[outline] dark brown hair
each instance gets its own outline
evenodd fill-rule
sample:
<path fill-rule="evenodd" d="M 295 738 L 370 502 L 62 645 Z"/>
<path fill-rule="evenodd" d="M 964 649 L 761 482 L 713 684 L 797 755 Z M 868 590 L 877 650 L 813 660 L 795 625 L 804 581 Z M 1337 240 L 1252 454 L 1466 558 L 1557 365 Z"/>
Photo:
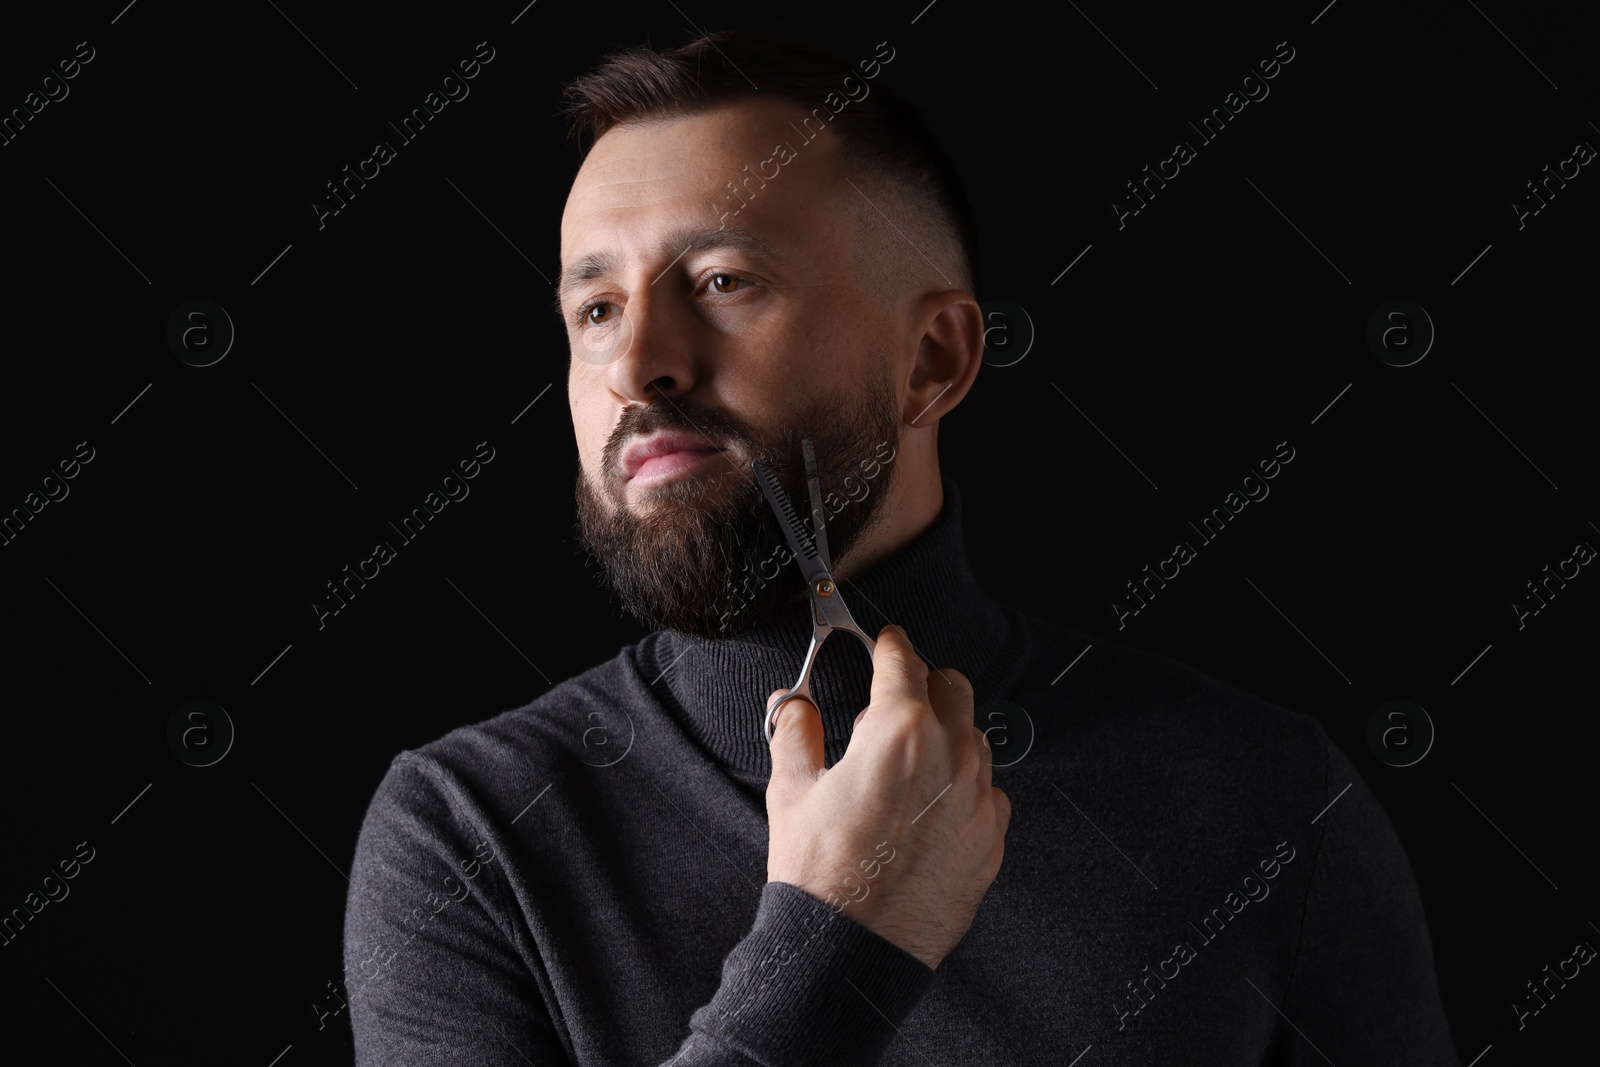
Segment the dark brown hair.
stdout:
<path fill-rule="evenodd" d="M 966 260 L 955 281 L 976 297 L 979 263 L 975 217 L 958 173 L 916 107 L 892 91 L 879 77 L 862 99 L 853 97 L 835 113 L 822 105 L 830 94 L 843 100 L 845 79 L 862 85 L 869 60 L 860 71 L 825 51 L 779 37 L 748 31 L 717 31 L 665 52 L 635 46 L 608 53 L 597 67 L 564 86 L 561 113 L 569 120 L 569 137 L 586 157 L 594 142 L 611 129 L 634 122 L 690 117 L 735 100 L 778 97 L 822 116 L 829 116 L 847 162 L 857 172 L 874 175 L 897 191 L 909 218 L 933 212 Z M 896 248 L 891 254 L 908 260 L 918 258 Z"/>

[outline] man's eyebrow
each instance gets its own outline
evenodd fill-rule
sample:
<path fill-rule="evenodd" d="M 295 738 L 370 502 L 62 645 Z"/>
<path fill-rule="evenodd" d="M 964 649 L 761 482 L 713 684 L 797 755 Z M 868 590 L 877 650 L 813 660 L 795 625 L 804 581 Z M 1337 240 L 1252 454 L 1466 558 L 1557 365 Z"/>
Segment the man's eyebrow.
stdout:
<path fill-rule="evenodd" d="M 784 253 L 770 242 L 751 232 L 719 226 L 715 227 L 685 227 L 670 232 L 658 247 L 659 255 L 675 257 L 673 263 L 690 251 L 723 248 L 746 252 L 772 259 L 784 259 Z M 564 300 L 583 283 L 614 273 L 620 268 L 620 261 L 616 254 L 608 251 L 586 253 L 561 270 L 556 287 L 555 312 L 560 317 Z"/>

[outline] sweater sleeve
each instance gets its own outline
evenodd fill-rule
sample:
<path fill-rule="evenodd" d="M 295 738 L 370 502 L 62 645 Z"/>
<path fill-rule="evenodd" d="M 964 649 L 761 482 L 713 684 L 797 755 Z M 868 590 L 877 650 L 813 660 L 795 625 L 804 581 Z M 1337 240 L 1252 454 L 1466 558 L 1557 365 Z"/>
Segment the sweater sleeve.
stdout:
<path fill-rule="evenodd" d="M 1318 820 L 1323 826 L 1305 903 L 1297 953 L 1279 1010 L 1278 1067 L 1355 1063 L 1396 1067 L 1461 1067 L 1440 999 L 1429 931 L 1417 884 L 1401 841 L 1380 804 L 1346 755 L 1318 728 L 1326 759 L 1325 811 Z"/>
<path fill-rule="evenodd" d="M 559 1034 L 544 1010 L 536 982 L 503 925 L 503 863 L 458 809 L 454 810 L 424 761 L 404 753 L 394 759 L 370 802 L 358 838 L 346 906 L 343 944 L 349 1016 L 353 1032 L 357 1067 L 431 1067 L 569 1062 Z"/>
<path fill-rule="evenodd" d="M 933 983 L 934 971 L 914 956 L 802 890 L 787 883 L 769 882 L 764 887 L 752 930 L 726 957 L 721 985 L 709 1003 L 691 1017 L 693 1035 L 685 1048 L 723 1046 L 740 1054 L 738 1059 L 704 1058 L 685 1061 L 698 1064 L 749 1063 L 784 1067 L 823 1063 L 859 1067 L 878 1064 L 905 1018 Z"/>
<path fill-rule="evenodd" d="M 402 753 L 391 765 L 368 808 L 358 839 L 345 915 L 344 944 L 348 1004 L 358 1067 L 526 1066 L 581 1063 L 573 1049 L 586 1043 L 548 1010 L 545 993 L 554 988 L 541 963 L 517 948 L 531 944 L 508 887 L 519 877 L 493 849 L 428 768 L 428 761 Z M 725 957 L 720 987 L 688 1020 L 607 1020 L 617 1030 L 689 1029 L 681 1046 L 660 1062 L 678 1067 L 776 1067 L 821 1063 L 853 1067 L 877 1065 L 907 1015 L 932 984 L 934 971 L 914 956 L 793 885 L 774 882 L 764 885 L 751 928 Z"/>

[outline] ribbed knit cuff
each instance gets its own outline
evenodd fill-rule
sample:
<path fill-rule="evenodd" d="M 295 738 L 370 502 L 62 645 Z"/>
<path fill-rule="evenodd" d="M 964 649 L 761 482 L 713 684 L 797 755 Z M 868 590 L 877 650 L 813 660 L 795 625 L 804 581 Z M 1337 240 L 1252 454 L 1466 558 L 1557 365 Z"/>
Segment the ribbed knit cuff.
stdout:
<path fill-rule="evenodd" d="M 789 883 L 766 883 L 751 932 L 732 949 L 725 961 L 721 986 L 711 1001 L 692 1014 L 690 1029 L 716 1037 L 759 1063 L 782 1067 L 822 1064 L 867 1067 L 877 1064 L 906 1016 L 932 985 L 935 973 L 928 965 L 844 914 Z"/>

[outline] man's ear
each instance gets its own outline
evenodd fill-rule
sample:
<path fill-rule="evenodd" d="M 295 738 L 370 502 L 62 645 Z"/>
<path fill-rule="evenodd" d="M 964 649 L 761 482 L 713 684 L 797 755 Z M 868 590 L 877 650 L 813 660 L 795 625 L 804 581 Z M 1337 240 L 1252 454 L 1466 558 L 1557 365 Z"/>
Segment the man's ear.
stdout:
<path fill-rule="evenodd" d="M 907 424 L 920 428 L 929 426 L 958 405 L 971 387 L 982 363 L 984 329 L 981 309 L 971 295 L 957 288 L 927 294 L 918 301 L 917 316 L 921 338 L 908 382 L 902 417 Z"/>

